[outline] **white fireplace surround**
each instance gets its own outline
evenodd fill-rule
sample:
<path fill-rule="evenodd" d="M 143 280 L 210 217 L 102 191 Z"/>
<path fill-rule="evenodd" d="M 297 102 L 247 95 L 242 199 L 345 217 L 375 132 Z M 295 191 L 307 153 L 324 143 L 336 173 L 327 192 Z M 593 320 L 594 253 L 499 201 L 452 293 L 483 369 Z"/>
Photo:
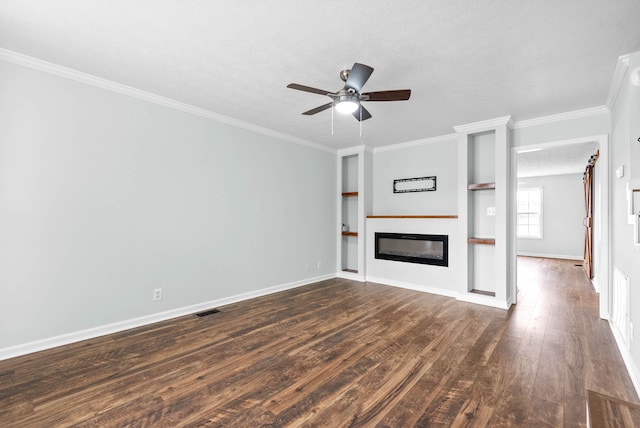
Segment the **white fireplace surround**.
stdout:
<path fill-rule="evenodd" d="M 367 218 L 366 231 L 366 280 L 373 282 L 458 298 L 463 293 L 467 293 L 467 284 L 459 274 L 460 249 L 456 248 L 458 229 L 458 219 L 450 218 Z M 390 233 L 448 235 L 449 239 L 449 267 L 375 259 L 375 232 Z"/>

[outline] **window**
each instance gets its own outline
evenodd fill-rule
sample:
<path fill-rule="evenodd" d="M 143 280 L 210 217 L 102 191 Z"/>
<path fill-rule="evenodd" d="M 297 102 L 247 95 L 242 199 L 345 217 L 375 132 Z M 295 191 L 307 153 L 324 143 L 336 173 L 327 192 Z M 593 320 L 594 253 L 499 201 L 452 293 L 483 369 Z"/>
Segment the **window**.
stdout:
<path fill-rule="evenodd" d="M 517 192 L 517 237 L 522 238 L 535 238 L 542 239 L 542 187 L 535 188 L 519 189 Z"/>

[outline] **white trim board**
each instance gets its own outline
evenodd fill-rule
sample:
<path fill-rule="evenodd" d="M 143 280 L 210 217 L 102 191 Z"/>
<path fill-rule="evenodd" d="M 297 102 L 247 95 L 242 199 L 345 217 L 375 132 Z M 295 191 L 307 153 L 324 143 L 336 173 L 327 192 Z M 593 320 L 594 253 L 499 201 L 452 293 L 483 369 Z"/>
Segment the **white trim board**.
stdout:
<path fill-rule="evenodd" d="M 368 282 L 391 286 L 401 288 L 422 292 L 443 296 L 455 298 L 457 296 L 457 292 L 445 289 L 434 287 L 411 283 L 393 280 L 385 278 L 375 277 L 367 275 L 366 280 Z"/>
<path fill-rule="evenodd" d="M 336 153 L 336 149 L 236 119 L 145 91 L 92 75 L 2 48 L 0 48 L 0 60 L 55 75 L 72 80 L 143 100 L 187 113 L 206 118 L 268 136 L 331 153 Z M 609 111 L 613 104 L 628 64 L 629 55 L 619 57 L 606 105 L 515 122 L 509 116 L 453 127 L 458 132 L 472 132 L 506 123 L 510 128 L 515 129 L 555 122 L 598 114 Z M 374 148 L 365 148 L 374 153 L 405 148 L 444 141 L 455 140 L 457 134 L 448 134 L 407 142 Z"/>
<path fill-rule="evenodd" d="M 445 289 L 410 283 L 381 278 L 377 277 L 367 276 L 366 281 L 368 282 L 391 286 L 427 293 L 454 298 L 459 301 L 477 304 L 484 306 L 492 307 L 507 310 L 511 304 L 510 302 L 503 302 L 491 297 L 470 293 L 462 293 Z"/>
<path fill-rule="evenodd" d="M 335 154 L 336 150 L 323 145 L 259 126 L 165 97 L 79 71 L 5 49 L 0 48 L 0 60 L 72 80 L 124 95 L 139 99 L 159 105 L 202 117 L 242 129 L 248 130 L 256 133 Z"/>
<path fill-rule="evenodd" d="M 519 129 L 551 123 L 574 119 L 596 115 L 604 113 L 609 113 L 609 110 L 604 105 L 595 107 L 578 110 L 552 115 L 536 118 L 518 121 L 511 126 L 512 129 Z"/>
<path fill-rule="evenodd" d="M 495 130 L 498 127 L 507 125 L 506 126 L 512 129 L 513 125 L 511 116 L 503 116 L 505 117 L 496 118 L 478 122 L 454 126 L 453 127 L 457 133 L 470 134 L 478 133 Z"/>
<path fill-rule="evenodd" d="M 356 154 L 360 154 L 362 152 L 367 149 L 365 145 L 356 145 L 358 146 L 353 146 L 337 150 L 336 153 L 339 157 L 344 156 L 348 156 Z"/>
<path fill-rule="evenodd" d="M 508 310 L 512 303 L 510 300 L 505 302 L 505 301 L 496 300 L 494 297 L 486 296 L 469 292 L 465 293 L 458 293 L 456 296 L 457 300 L 469 303 L 478 304 L 484 306 L 492 307 L 505 310 Z"/>
<path fill-rule="evenodd" d="M 580 144 L 589 143 L 587 142 L 599 143 L 603 142 L 608 137 L 605 135 L 595 135 L 591 136 L 581 137 L 564 140 L 555 141 L 540 143 L 523 145 L 510 147 L 515 153 L 519 153 L 526 150 L 551 148 L 568 145 Z M 520 179 L 526 179 L 525 177 Z"/>
<path fill-rule="evenodd" d="M 48 338 L 0 349 L 0 361 L 44 350 L 106 335 L 187 315 L 194 314 L 201 311 L 282 291 L 337 277 L 334 273 L 262 289 L 179 308 L 167 311 L 109 324 Z"/>
<path fill-rule="evenodd" d="M 345 271 L 338 271 L 336 275 L 337 278 L 345 279 L 360 282 L 365 282 L 365 278 L 362 274 Z"/>
<path fill-rule="evenodd" d="M 629 62 L 630 54 L 619 56 L 613 76 L 605 104 L 606 108 L 610 111 L 612 110 L 614 106 L 625 75 L 629 66 Z"/>

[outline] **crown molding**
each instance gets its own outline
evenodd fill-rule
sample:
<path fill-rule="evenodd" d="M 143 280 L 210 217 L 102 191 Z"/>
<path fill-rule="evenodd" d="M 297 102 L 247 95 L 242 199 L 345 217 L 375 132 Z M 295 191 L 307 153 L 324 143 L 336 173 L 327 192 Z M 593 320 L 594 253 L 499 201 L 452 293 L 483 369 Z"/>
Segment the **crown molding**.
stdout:
<path fill-rule="evenodd" d="M 457 141 L 457 134 L 453 133 L 450 134 L 417 140 L 385 146 L 374 148 L 373 151 L 375 153 L 398 150 L 421 146 L 437 143 L 444 142 L 453 142 Z"/>
<path fill-rule="evenodd" d="M 626 73 L 629 66 L 629 62 L 630 54 L 619 56 L 613 76 L 605 104 L 606 107 L 610 112 L 613 108 Z"/>
<path fill-rule="evenodd" d="M 503 126 L 512 127 L 512 121 L 511 116 L 505 116 L 503 117 L 467 124 L 455 126 L 452 128 L 458 133 L 464 133 L 469 134 L 483 132 L 494 129 L 498 127 Z"/>
<path fill-rule="evenodd" d="M 353 146 L 341 149 L 337 149 L 335 153 L 339 156 L 350 156 L 350 155 L 363 153 L 366 151 L 370 151 L 367 147 L 367 146 L 363 144 L 364 145 Z"/>
<path fill-rule="evenodd" d="M 512 126 L 512 129 L 519 129 L 534 126 L 557 122 L 574 119 L 596 115 L 610 112 L 605 106 L 599 106 L 590 108 L 578 110 L 552 115 L 519 121 L 515 122 Z"/>
<path fill-rule="evenodd" d="M 149 92 L 102 78 L 16 52 L 0 48 L 0 61 L 8 62 L 89 85 L 163 106 L 198 116 L 274 138 L 335 154 L 336 149 L 253 124 L 236 119 Z"/>

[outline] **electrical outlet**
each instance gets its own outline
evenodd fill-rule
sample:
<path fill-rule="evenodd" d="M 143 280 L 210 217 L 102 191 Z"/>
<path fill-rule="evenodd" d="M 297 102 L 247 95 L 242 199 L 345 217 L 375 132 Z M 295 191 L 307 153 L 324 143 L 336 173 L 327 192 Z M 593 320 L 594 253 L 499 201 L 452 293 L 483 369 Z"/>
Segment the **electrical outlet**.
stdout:
<path fill-rule="evenodd" d="M 309 272 L 310 268 L 310 264 L 308 263 L 306 263 L 305 266 L 305 271 L 308 272 Z"/>
<path fill-rule="evenodd" d="M 323 261 L 319 260 L 317 262 L 317 269 L 320 270 L 322 266 L 322 262 Z"/>
<path fill-rule="evenodd" d="M 496 214 L 496 208 L 494 207 L 488 207 L 487 210 L 487 216 L 495 216 Z"/>
<path fill-rule="evenodd" d="M 157 288 L 153 290 L 153 296 L 152 300 L 154 301 L 158 301 L 162 299 L 162 288 Z"/>

